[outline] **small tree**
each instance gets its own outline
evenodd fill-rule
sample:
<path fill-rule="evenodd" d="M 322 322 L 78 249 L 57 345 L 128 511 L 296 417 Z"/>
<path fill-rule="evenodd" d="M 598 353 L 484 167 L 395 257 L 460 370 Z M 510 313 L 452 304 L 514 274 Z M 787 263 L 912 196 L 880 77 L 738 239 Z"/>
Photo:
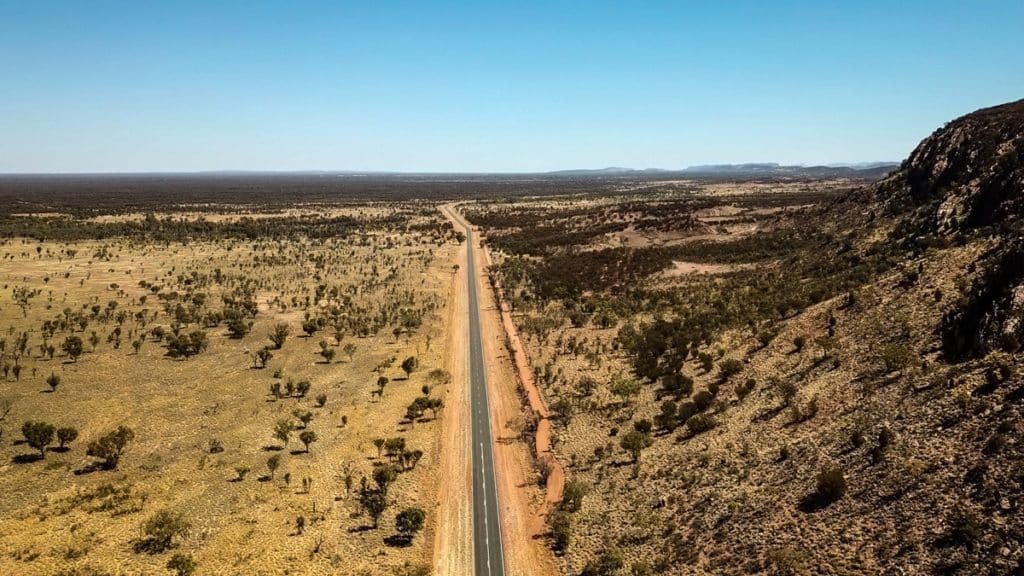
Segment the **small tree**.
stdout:
<path fill-rule="evenodd" d="M 581 481 L 577 480 L 571 480 L 566 483 L 563 491 L 563 495 L 560 506 L 566 511 L 575 512 L 581 509 L 582 501 L 589 489 L 587 485 Z"/>
<path fill-rule="evenodd" d="M 300 440 L 301 440 L 305 447 L 305 452 L 309 453 L 309 448 L 310 444 L 316 442 L 318 438 L 315 432 L 307 429 L 302 431 L 299 436 Z"/>
<path fill-rule="evenodd" d="M 305 429 L 313 417 L 313 413 L 307 410 L 301 410 L 297 409 L 293 411 L 293 416 L 297 419 L 302 423 L 302 428 Z"/>
<path fill-rule="evenodd" d="M 807 338 L 803 335 L 799 335 L 793 338 L 793 342 L 794 348 L 797 353 L 802 352 L 806 344 Z"/>
<path fill-rule="evenodd" d="M 272 358 L 273 354 L 269 348 L 263 348 L 255 353 L 255 357 L 257 361 L 259 368 L 265 368 L 267 364 Z"/>
<path fill-rule="evenodd" d="M 349 362 L 351 362 L 354 354 L 357 348 L 355 344 L 351 342 L 347 342 L 342 348 L 342 350 L 348 358 Z"/>
<path fill-rule="evenodd" d="M 134 439 L 134 432 L 129 428 L 122 425 L 115 430 L 90 443 L 87 449 L 87 455 L 101 459 L 103 467 L 109 470 L 116 469 L 120 459 L 127 448 L 128 444 Z"/>
<path fill-rule="evenodd" d="M 404 540 L 411 541 L 415 536 L 423 527 L 426 516 L 426 512 L 420 508 L 412 507 L 401 511 L 396 516 L 396 529 L 402 536 Z"/>
<path fill-rule="evenodd" d="M 302 329 L 308 337 L 312 336 L 321 328 L 320 323 L 316 320 L 311 318 L 305 320 L 302 324 Z"/>
<path fill-rule="evenodd" d="M 136 547 L 137 551 L 145 551 L 153 553 L 159 553 L 174 547 L 176 539 L 183 537 L 188 533 L 190 526 L 181 513 L 162 509 L 144 523 L 143 530 L 144 538 Z"/>
<path fill-rule="evenodd" d="M 433 386 L 445 385 L 449 383 L 451 379 L 451 374 L 445 370 L 438 368 L 430 371 L 427 376 L 428 380 L 431 384 Z"/>
<path fill-rule="evenodd" d="M 295 389 L 297 394 L 300 398 L 305 397 L 311 388 L 311 381 L 303 379 L 299 381 L 296 385 Z"/>
<path fill-rule="evenodd" d="M 327 347 L 320 350 L 319 354 L 323 357 L 326 364 L 331 364 L 335 358 L 336 352 L 334 348 Z"/>
<path fill-rule="evenodd" d="M 380 459 L 382 455 L 382 452 L 386 442 L 385 438 L 376 438 L 372 441 L 377 450 L 377 458 Z"/>
<path fill-rule="evenodd" d="M 653 439 L 648 435 L 636 430 L 633 430 L 623 436 L 620 442 L 621 447 L 627 451 L 631 456 L 634 463 L 639 462 L 640 457 L 642 450 L 652 445 Z"/>
<path fill-rule="evenodd" d="M 629 404 L 632 398 L 639 394 L 640 390 L 640 381 L 631 378 L 619 377 L 611 384 L 611 392 L 620 398 L 623 404 Z"/>
<path fill-rule="evenodd" d="M 381 466 L 376 467 L 373 473 L 373 479 L 382 494 L 386 496 L 390 484 L 397 478 L 398 472 L 391 464 L 386 464 Z"/>
<path fill-rule="evenodd" d="M 360 495 L 360 504 L 373 521 L 373 529 L 379 527 L 379 519 L 387 507 L 387 501 L 385 495 L 379 491 L 367 490 Z"/>
<path fill-rule="evenodd" d="M 816 488 L 815 492 L 809 495 L 804 503 L 805 510 L 810 510 L 826 507 L 844 496 L 847 488 L 846 480 L 842 469 L 838 467 L 832 467 L 821 470 L 816 477 Z"/>
<path fill-rule="evenodd" d="M 418 361 L 415 356 L 410 356 L 404 360 L 401 364 L 401 368 L 406 375 L 406 379 L 410 377 L 412 372 L 415 371 L 418 365 Z"/>
<path fill-rule="evenodd" d="M 719 362 L 719 376 L 722 381 L 728 380 L 732 376 L 740 373 L 743 368 L 743 363 L 736 359 L 727 359 Z"/>
<path fill-rule="evenodd" d="M 176 576 L 191 576 L 195 571 L 197 565 L 194 559 L 189 555 L 182 553 L 175 553 L 165 566 L 169 569 L 174 572 Z"/>
<path fill-rule="evenodd" d="M 61 346 L 62 350 L 67 354 L 70 359 L 75 363 L 84 351 L 84 345 L 81 337 L 75 335 L 71 335 L 66 337 Z"/>
<path fill-rule="evenodd" d="M 50 373 L 52 374 L 47 377 L 46 382 L 50 387 L 52 392 L 56 392 L 58 387 L 61 382 L 61 377 L 54 373 Z"/>
<path fill-rule="evenodd" d="M 316 405 L 319 407 L 324 407 L 327 401 L 327 396 L 325 393 L 321 393 L 317 395 L 316 400 Z"/>
<path fill-rule="evenodd" d="M 275 349 L 281 349 L 287 338 L 290 333 L 290 328 L 287 323 L 280 322 L 275 325 L 269 337 L 273 344 Z"/>
<path fill-rule="evenodd" d="M 275 476 L 276 470 L 279 468 L 281 459 L 280 455 L 276 454 L 269 457 L 266 464 L 270 475 L 270 479 L 273 480 Z"/>
<path fill-rule="evenodd" d="M 289 441 L 291 432 L 293 431 L 294 427 L 291 421 L 284 419 L 276 421 L 273 433 L 275 438 L 283 442 L 286 447 Z"/>
<path fill-rule="evenodd" d="M 548 523 L 551 530 L 552 538 L 552 548 L 556 551 L 563 551 L 568 547 L 571 536 L 572 523 L 571 516 L 567 511 L 561 510 L 555 510 L 548 516 Z"/>
<path fill-rule="evenodd" d="M 51 444 L 54 438 L 55 430 L 54 426 L 42 421 L 26 421 L 22 427 L 22 433 L 27 443 L 33 448 L 40 452 L 40 457 L 44 459 L 47 446 Z"/>
<path fill-rule="evenodd" d="M 61 427 L 56 430 L 56 434 L 60 448 L 62 449 L 66 448 L 66 445 L 74 441 L 78 436 L 78 431 L 72 427 Z"/>
<path fill-rule="evenodd" d="M 581 576 L 611 576 L 617 573 L 623 568 L 625 563 L 622 551 L 616 548 L 603 551 L 595 560 L 588 562 L 581 573 Z"/>

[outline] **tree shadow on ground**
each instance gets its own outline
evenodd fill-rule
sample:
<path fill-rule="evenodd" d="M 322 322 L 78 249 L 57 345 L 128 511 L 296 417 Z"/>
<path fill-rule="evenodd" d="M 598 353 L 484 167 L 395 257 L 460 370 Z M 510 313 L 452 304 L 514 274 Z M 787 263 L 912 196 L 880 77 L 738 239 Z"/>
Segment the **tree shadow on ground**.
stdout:
<path fill-rule="evenodd" d="M 392 547 L 403 548 L 411 546 L 413 540 L 409 536 L 400 534 L 394 534 L 384 538 L 385 544 Z"/>
<path fill-rule="evenodd" d="M 825 497 L 824 497 L 816 492 L 813 492 L 803 497 L 799 503 L 798 508 L 801 512 L 808 513 L 816 513 L 828 507 L 834 501 Z"/>
<path fill-rule="evenodd" d="M 95 462 L 86 465 L 73 471 L 76 476 L 79 476 L 101 471 L 106 469 L 102 462 Z"/>

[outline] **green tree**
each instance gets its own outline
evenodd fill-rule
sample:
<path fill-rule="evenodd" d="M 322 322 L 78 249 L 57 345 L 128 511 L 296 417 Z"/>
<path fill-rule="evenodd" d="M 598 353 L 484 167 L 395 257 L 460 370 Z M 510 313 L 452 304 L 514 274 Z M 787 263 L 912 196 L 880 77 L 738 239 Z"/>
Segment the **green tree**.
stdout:
<path fill-rule="evenodd" d="M 354 343 L 348 342 L 342 348 L 342 350 L 348 358 L 350 363 L 354 354 L 357 348 Z"/>
<path fill-rule="evenodd" d="M 276 324 L 270 335 L 270 339 L 274 345 L 274 349 L 281 349 L 290 333 L 290 328 L 287 323 L 280 322 Z"/>
<path fill-rule="evenodd" d="M 570 480 L 564 484 L 563 495 L 560 506 L 565 510 L 572 512 L 578 511 L 581 507 L 583 499 L 589 490 L 589 488 L 584 482 L 577 480 Z"/>
<path fill-rule="evenodd" d="M 594 560 L 588 562 L 581 573 L 581 576 L 611 576 L 617 573 L 623 568 L 625 563 L 622 551 L 616 548 L 612 548 L 604 551 Z"/>
<path fill-rule="evenodd" d="M 46 448 L 53 442 L 55 431 L 55 426 L 41 421 L 26 421 L 22 427 L 22 433 L 28 445 L 40 452 L 40 458 L 45 457 Z"/>
<path fill-rule="evenodd" d="M 61 346 L 62 350 L 67 354 L 70 359 L 74 362 L 81 356 L 84 350 L 84 345 L 81 337 L 75 335 L 71 335 L 66 337 Z"/>
<path fill-rule="evenodd" d="M 570 542 L 571 537 L 572 525 L 571 515 L 566 510 L 555 510 L 548 516 L 548 523 L 551 530 L 552 538 L 552 548 L 556 551 L 562 551 L 566 550 Z"/>
<path fill-rule="evenodd" d="M 360 504 L 373 521 L 373 529 L 379 527 L 379 519 L 387 507 L 387 501 L 385 495 L 379 491 L 367 490 L 360 495 Z"/>
<path fill-rule="evenodd" d="M 174 572 L 176 576 L 190 576 L 194 574 L 197 565 L 194 559 L 189 555 L 182 553 L 175 553 L 165 566 L 169 569 Z"/>
<path fill-rule="evenodd" d="M 290 435 L 294 428 L 294 427 L 291 421 L 285 419 L 281 419 L 276 422 L 273 433 L 275 438 L 283 442 L 286 447 L 290 439 Z"/>
<path fill-rule="evenodd" d="M 60 448 L 62 449 L 66 447 L 66 445 L 74 441 L 78 436 L 78 431 L 72 427 L 61 427 L 56 430 L 56 434 Z"/>
<path fill-rule="evenodd" d="M 404 360 L 401 364 L 401 368 L 406 375 L 406 379 L 410 377 L 412 372 L 416 370 L 418 366 L 418 361 L 415 356 L 410 356 Z"/>
<path fill-rule="evenodd" d="M 318 440 L 316 433 L 312 430 L 307 429 L 302 431 L 299 435 L 299 440 L 303 443 L 305 448 L 305 452 L 309 453 L 309 446 Z"/>
<path fill-rule="evenodd" d="M 373 479 L 382 494 L 386 496 L 390 485 L 394 482 L 398 475 L 397 470 L 390 464 L 386 464 L 381 466 L 376 467 L 373 473 Z"/>
<path fill-rule="evenodd" d="M 329 347 L 325 347 L 320 350 L 319 354 L 323 357 L 326 364 L 331 364 L 333 361 L 336 354 L 335 349 Z"/>
<path fill-rule="evenodd" d="M 406 541 L 411 541 L 415 536 L 423 527 L 426 516 L 426 512 L 420 508 L 412 507 L 401 511 L 396 516 L 396 529 L 403 537 Z"/>
<path fill-rule="evenodd" d="M 266 464 L 270 475 L 270 479 L 273 480 L 275 476 L 276 470 L 280 467 L 281 457 L 278 453 L 269 457 Z"/>
<path fill-rule="evenodd" d="M 102 459 L 102 464 L 105 469 L 116 469 L 116 468 L 128 445 L 134 438 L 134 432 L 129 428 L 122 425 L 115 430 L 90 443 L 87 449 L 87 455 Z"/>
<path fill-rule="evenodd" d="M 145 522 L 143 526 L 144 539 L 136 545 L 137 551 L 146 551 L 152 553 L 159 553 L 172 548 L 175 544 L 175 540 L 186 536 L 191 526 L 181 513 L 168 510 L 161 510 Z"/>
<path fill-rule="evenodd" d="M 621 438 L 620 443 L 621 447 L 630 454 L 634 463 L 639 461 L 642 450 L 652 445 L 653 439 L 647 434 L 642 433 L 636 430 L 632 430 Z"/>

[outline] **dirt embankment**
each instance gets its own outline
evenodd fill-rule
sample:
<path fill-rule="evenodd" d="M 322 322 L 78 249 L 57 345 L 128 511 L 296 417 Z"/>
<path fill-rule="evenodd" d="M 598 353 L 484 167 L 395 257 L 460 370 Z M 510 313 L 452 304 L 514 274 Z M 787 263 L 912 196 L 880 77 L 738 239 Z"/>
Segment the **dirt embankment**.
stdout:
<path fill-rule="evenodd" d="M 513 319 L 510 306 L 499 283 L 494 282 L 493 286 L 496 300 L 499 304 L 501 320 L 506 342 L 506 346 L 511 356 L 522 394 L 526 397 L 529 407 L 538 419 L 534 450 L 534 454 L 539 464 L 548 467 L 546 486 L 545 508 L 542 513 L 545 517 L 553 505 L 561 501 L 566 479 L 565 469 L 552 451 L 551 440 L 552 429 L 547 407 L 533 378 L 533 372 Z M 476 249 L 484 255 L 486 267 L 492 266 L 492 261 L 489 249 L 481 243 Z M 469 225 L 453 205 L 450 212 L 459 221 Z"/>
<path fill-rule="evenodd" d="M 535 456 L 539 462 L 548 467 L 544 515 L 548 513 L 552 507 L 561 501 L 566 478 L 565 468 L 552 451 L 551 440 L 552 429 L 548 410 L 534 381 L 532 368 L 520 339 L 511 314 L 511 308 L 504 296 L 503 288 L 496 281 L 493 287 L 500 305 L 501 317 L 506 339 L 506 344 L 511 355 L 517 376 L 530 408 L 537 417 L 538 421 L 535 439 Z M 484 248 L 487 265 L 492 265 L 489 249 Z"/>

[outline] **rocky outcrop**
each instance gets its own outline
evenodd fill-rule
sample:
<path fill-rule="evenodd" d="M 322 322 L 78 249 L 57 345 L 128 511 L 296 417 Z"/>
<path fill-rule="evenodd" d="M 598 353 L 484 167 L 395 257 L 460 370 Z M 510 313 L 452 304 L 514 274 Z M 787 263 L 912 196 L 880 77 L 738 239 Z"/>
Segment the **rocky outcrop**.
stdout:
<path fill-rule="evenodd" d="M 966 273 L 973 276 L 970 287 L 947 312 L 939 330 L 945 357 L 955 361 L 979 357 L 995 349 L 1016 350 L 1024 339 L 1024 168 L 1024 100 L 980 110 L 952 121 L 924 140 L 894 173 L 875 187 L 876 197 L 898 221 L 893 240 L 920 247 L 948 241 L 959 243 L 986 238 L 992 245 Z"/>
<path fill-rule="evenodd" d="M 954 120 L 925 139 L 902 164 L 900 169 L 877 186 L 880 198 L 892 211 L 906 213 L 911 217 L 909 230 L 919 234 L 957 235 L 984 232 L 989 228 L 1020 224 L 1024 211 L 1024 99 L 1009 104 L 983 109 Z"/>

